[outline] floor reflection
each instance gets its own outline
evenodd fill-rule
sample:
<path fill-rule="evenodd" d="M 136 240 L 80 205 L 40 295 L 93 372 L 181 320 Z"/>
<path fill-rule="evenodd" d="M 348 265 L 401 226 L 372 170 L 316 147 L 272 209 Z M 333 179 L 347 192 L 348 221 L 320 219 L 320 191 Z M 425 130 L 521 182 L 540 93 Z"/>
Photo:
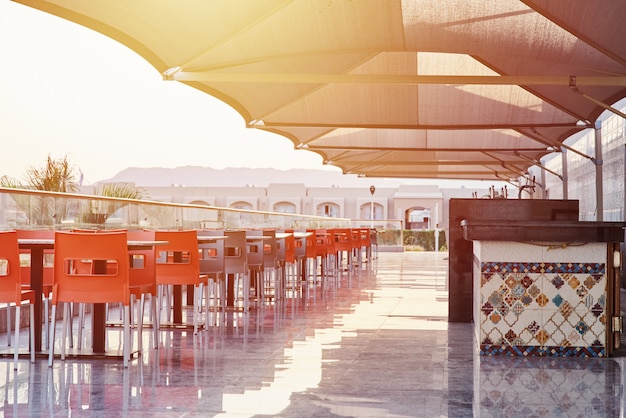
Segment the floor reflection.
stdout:
<path fill-rule="evenodd" d="M 196 335 L 182 329 L 162 330 L 159 350 L 150 346 L 150 330 L 145 331 L 143 352 L 124 370 L 121 361 L 72 359 L 56 361 L 51 369 L 43 357 L 33 365 L 22 359 L 14 372 L 11 358 L 0 359 L 0 413 L 4 416 L 252 417 L 263 416 L 300 417 L 307 416 L 380 417 L 622 417 L 624 408 L 624 359 L 478 357 L 474 351 L 473 324 L 448 323 L 444 257 L 430 253 L 381 254 L 372 271 L 341 275 L 341 279 L 284 301 L 255 309 L 249 313 L 231 312 L 218 318 L 218 325 Z M 112 327 L 107 336 L 115 347 L 121 332 Z"/>

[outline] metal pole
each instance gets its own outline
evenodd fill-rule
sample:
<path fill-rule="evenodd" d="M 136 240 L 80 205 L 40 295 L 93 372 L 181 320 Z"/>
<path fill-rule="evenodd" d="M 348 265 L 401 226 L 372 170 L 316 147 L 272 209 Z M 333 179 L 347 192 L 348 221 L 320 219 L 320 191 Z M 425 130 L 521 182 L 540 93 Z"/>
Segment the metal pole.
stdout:
<path fill-rule="evenodd" d="M 563 199 L 566 200 L 568 199 L 568 186 L 567 173 L 568 169 L 567 156 L 567 151 L 564 149 L 561 150 L 562 158 L 562 177 L 563 195 Z"/>
<path fill-rule="evenodd" d="M 370 187 L 371 198 L 370 213 L 370 228 L 373 229 L 374 211 L 374 199 L 375 187 L 376 186 L 372 185 Z"/>
<path fill-rule="evenodd" d="M 602 148 L 602 144 L 601 121 L 596 121 L 595 128 L 595 156 L 596 192 L 596 222 L 603 222 L 603 169 Z"/>

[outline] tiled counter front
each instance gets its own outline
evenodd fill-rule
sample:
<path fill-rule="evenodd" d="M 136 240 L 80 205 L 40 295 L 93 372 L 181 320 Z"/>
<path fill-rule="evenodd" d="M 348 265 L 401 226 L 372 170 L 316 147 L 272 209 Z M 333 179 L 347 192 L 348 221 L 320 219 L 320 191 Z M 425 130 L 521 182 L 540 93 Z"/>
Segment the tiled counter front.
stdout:
<path fill-rule="evenodd" d="M 601 243 L 561 246 L 538 245 L 503 241 L 474 241 L 475 270 L 474 313 L 476 331 L 481 355 L 546 356 L 585 356 L 602 357 L 606 355 L 606 282 L 607 243 Z"/>

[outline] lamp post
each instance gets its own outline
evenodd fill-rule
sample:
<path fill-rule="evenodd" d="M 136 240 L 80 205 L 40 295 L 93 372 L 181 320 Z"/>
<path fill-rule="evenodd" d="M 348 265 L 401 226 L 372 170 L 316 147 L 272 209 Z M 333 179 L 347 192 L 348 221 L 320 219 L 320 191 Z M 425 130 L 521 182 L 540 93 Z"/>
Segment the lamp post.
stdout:
<path fill-rule="evenodd" d="M 370 228 L 373 229 L 374 211 L 374 196 L 375 190 L 376 190 L 374 185 L 371 185 L 369 191 L 370 189 L 371 196 L 370 215 Z"/>

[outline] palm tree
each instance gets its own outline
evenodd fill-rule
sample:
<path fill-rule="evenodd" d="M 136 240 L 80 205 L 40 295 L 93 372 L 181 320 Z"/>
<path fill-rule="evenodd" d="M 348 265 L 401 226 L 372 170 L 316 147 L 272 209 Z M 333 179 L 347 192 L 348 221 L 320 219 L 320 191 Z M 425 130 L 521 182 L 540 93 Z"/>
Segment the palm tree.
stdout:
<path fill-rule="evenodd" d="M 78 188 L 78 184 L 73 169 L 70 165 L 67 156 L 60 159 L 55 160 L 48 154 L 47 162 L 45 166 L 40 169 L 32 167 L 28 170 L 26 175 L 28 186 L 34 189 L 38 190 L 71 193 L 76 192 Z"/>

